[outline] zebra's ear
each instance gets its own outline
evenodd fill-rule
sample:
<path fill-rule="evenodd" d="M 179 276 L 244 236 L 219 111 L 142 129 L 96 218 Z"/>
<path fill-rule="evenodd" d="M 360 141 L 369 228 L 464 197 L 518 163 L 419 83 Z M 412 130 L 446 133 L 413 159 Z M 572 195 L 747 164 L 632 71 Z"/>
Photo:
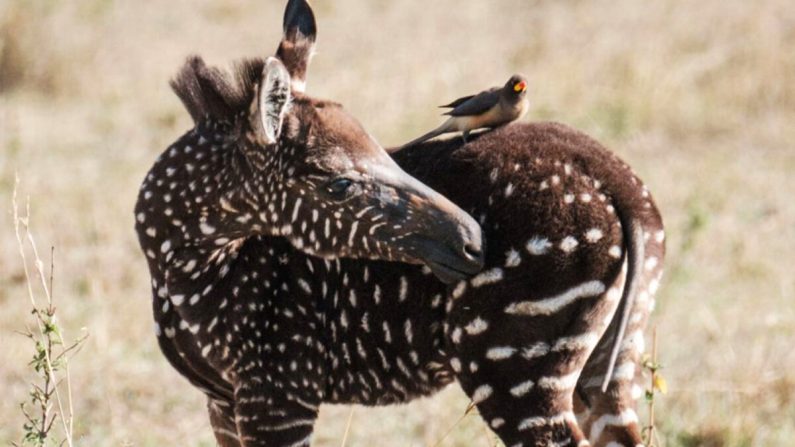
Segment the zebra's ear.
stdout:
<path fill-rule="evenodd" d="M 293 90 L 301 93 L 305 92 L 307 73 L 310 61 L 313 56 L 317 29 L 313 11 L 307 0 L 289 0 L 285 10 L 283 22 L 283 37 L 277 52 L 277 56 L 285 65 L 291 76 Z"/>
<path fill-rule="evenodd" d="M 258 111 L 264 139 L 266 144 L 274 144 L 278 141 L 285 115 L 289 107 L 291 96 L 291 77 L 284 65 L 277 58 L 269 57 L 265 63 L 258 91 Z"/>

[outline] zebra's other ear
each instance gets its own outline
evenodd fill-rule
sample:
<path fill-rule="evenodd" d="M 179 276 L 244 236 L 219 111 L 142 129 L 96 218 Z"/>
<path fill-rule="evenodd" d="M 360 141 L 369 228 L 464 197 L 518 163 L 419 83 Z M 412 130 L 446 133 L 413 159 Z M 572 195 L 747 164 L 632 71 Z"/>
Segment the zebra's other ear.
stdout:
<path fill-rule="evenodd" d="M 258 91 L 258 112 L 264 139 L 266 144 L 275 144 L 281 132 L 284 117 L 288 109 L 291 97 L 291 76 L 283 64 L 277 58 L 269 57 L 265 63 Z"/>
<path fill-rule="evenodd" d="M 292 78 L 292 87 L 293 91 L 304 93 L 305 89 L 307 72 L 314 50 L 316 35 L 316 23 L 312 9 L 307 0 L 289 0 L 285 10 L 283 22 L 283 37 L 277 52 L 277 57 L 284 63 Z"/>

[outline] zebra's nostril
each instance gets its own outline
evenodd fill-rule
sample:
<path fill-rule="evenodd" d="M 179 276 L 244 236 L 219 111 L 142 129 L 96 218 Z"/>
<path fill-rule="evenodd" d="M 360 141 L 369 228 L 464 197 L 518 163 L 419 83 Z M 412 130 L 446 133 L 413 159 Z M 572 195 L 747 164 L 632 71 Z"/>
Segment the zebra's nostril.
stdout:
<path fill-rule="evenodd" d="M 480 246 L 470 243 L 469 243 L 464 246 L 464 252 L 469 259 L 478 262 L 482 262 L 483 258 L 483 252 Z"/>

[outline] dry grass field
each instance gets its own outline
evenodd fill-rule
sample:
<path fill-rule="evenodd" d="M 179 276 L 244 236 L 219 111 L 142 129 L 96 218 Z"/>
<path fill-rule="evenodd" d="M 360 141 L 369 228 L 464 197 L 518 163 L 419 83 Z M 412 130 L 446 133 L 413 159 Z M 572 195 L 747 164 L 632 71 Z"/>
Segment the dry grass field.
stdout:
<path fill-rule="evenodd" d="M 795 438 L 795 143 L 795 4 L 790 0 L 660 0 L 656 1 L 514 0 L 314 0 L 319 26 L 319 45 L 310 76 L 309 93 L 341 101 L 385 145 L 397 145 L 440 123 L 436 105 L 487 86 L 501 84 L 515 71 L 531 78 L 532 120 L 560 120 L 592 134 L 631 163 L 650 186 L 664 214 L 669 235 L 667 271 L 651 323 L 658 326 L 660 358 L 670 390 L 657 404 L 657 421 L 664 446 L 789 446 Z M 189 53 L 201 53 L 210 62 L 223 64 L 239 57 L 271 54 L 279 41 L 283 2 L 243 0 L 154 1 L 72 0 L 0 0 L 0 390 L 0 445 L 20 438 L 22 419 L 17 403 L 27 399 L 31 345 L 17 333 L 32 321 L 10 213 L 15 172 L 20 176 L 20 195 L 31 197 L 33 230 L 42 249 L 56 246 L 55 301 L 67 338 L 86 328 L 91 336 L 71 366 L 75 400 L 77 446 L 214 446 L 201 394 L 175 372 L 159 352 L 152 331 L 148 277 L 133 229 L 133 205 L 141 179 L 158 153 L 190 126 L 190 119 L 166 83 Z M 439 395 L 404 406 L 378 409 L 354 408 L 347 446 L 494 446 L 496 441 L 475 415 L 464 416 L 467 398 L 453 385 Z M 351 407 L 323 407 L 314 445 L 340 446 Z"/>

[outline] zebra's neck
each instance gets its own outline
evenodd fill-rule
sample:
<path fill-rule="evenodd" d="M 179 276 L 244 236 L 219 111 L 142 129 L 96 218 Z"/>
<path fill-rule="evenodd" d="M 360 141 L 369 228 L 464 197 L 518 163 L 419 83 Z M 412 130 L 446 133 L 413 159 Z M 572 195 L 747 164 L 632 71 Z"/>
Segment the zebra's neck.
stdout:
<path fill-rule="evenodd" d="M 136 210 L 136 226 L 147 256 L 161 264 L 168 263 L 176 250 L 187 248 L 208 254 L 237 240 L 263 230 L 263 225 L 258 224 L 255 212 L 262 206 L 256 198 L 259 187 L 243 155 L 225 140 L 224 133 L 202 126 L 188 132 L 160 156 L 142 185 Z"/>

